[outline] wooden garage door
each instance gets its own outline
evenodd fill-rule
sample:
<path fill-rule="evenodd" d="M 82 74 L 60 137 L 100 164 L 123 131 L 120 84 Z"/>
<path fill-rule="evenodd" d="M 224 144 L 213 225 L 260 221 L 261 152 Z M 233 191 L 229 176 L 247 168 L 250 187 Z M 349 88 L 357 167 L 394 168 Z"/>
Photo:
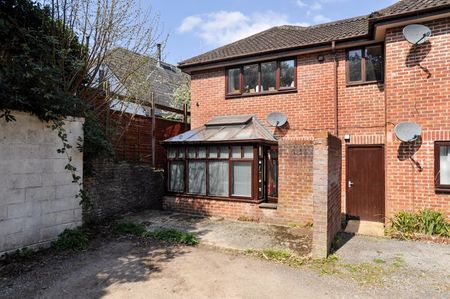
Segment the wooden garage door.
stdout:
<path fill-rule="evenodd" d="M 385 201 L 384 194 L 385 187 L 384 160 L 384 150 L 383 146 L 347 146 L 347 191 L 346 202 L 347 214 L 349 218 L 370 221 L 384 222 Z"/>

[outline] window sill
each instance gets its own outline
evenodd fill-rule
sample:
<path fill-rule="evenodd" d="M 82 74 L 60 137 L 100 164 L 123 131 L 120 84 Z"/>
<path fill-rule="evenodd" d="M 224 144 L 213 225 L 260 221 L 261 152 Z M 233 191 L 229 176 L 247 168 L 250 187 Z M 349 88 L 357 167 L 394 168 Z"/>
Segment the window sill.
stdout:
<path fill-rule="evenodd" d="M 450 188 L 436 187 L 435 188 L 435 192 L 439 194 L 450 194 Z"/>
<path fill-rule="evenodd" d="M 254 200 L 250 198 L 240 197 L 222 197 L 214 196 L 196 195 L 192 195 L 181 193 L 176 193 L 166 192 L 167 197 L 168 196 L 173 196 L 186 198 L 199 199 L 214 200 L 221 201 L 240 202 L 256 204 L 259 204 L 264 201 L 261 200 Z"/>
<path fill-rule="evenodd" d="M 362 86 L 365 85 L 373 85 L 375 84 L 384 87 L 384 82 L 382 81 L 368 81 L 366 82 L 348 82 L 346 83 L 346 87 Z"/>
<path fill-rule="evenodd" d="M 261 96 L 274 95 L 292 93 L 297 93 L 298 91 L 299 90 L 295 89 L 291 88 L 293 89 L 284 89 L 277 91 L 263 92 L 259 93 L 243 94 L 229 94 L 225 96 L 225 99 L 232 99 L 250 97 Z"/>

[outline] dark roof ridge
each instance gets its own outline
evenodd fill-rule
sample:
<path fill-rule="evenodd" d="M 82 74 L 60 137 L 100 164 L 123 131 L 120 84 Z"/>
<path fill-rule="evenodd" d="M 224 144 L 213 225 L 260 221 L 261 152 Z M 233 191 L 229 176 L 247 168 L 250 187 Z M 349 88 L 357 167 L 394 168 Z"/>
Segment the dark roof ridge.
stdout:
<path fill-rule="evenodd" d="M 277 26 L 274 28 L 285 29 L 289 29 L 300 30 L 304 30 L 311 27 L 312 26 L 305 26 L 295 25 L 288 24 L 284 25 Z"/>
<path fill-rule="evenodd" d="M 308 28 L 318 28 L 332 26 L 353 22 L 355 21 L 369 19 L 369 15 L 363 15 L 361 16 L 360 16 L 348 18 L 332 21 L 326 23 L 322 23 L 314 25 L 307 27 Z"/>

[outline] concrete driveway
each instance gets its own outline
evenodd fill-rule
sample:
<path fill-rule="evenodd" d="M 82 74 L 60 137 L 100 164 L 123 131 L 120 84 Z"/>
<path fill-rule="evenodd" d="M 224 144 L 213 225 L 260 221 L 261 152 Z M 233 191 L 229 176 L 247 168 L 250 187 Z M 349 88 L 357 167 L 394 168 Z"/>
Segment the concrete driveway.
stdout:
<path fill-rule="evenodd" d="M 344 236 L 336 257 L 325 261 L 310 261 L 298 267 L 293 267 L 248 255 L 237 250 L 222 250 L 218 247 L 200 245 L 196 247 L 175 246 L 148 239 L 125 237 L 99 237 L 93 240 L 88 250 L 80 253 L 41 254 L 29 261 L 0 268 L 0 298 L 381 298 L 450 298 L 450 246 L 442 245 L 399 241 L 358 236 L 350 238 Z"/>
<path fill-rule="evenodd" d="M 172 228 L 193 233 L 199 238 L 202 244 L 223 249 L 241 250 L 254 249 L 262 249 L 271 248 L 283 250 L 288 250 L 302 256 L 309 256 L 311 251 L 312 239 L 312 228 L 273 225 L 244 221 L 233 221 L 215 217 L 204 217 L 165 211 L 149 210 L 141 212 L 130 214 L 123 217 L 122 221 L 126 221 L 144 224 L 147 229 L 151 231 L 162 228 Z"/>

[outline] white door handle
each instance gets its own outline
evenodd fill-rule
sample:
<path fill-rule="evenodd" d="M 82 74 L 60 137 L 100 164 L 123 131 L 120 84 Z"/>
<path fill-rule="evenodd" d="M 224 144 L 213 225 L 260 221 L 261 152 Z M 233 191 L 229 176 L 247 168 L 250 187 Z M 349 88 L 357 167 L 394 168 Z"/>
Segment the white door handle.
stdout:
<path fill-rule="evenodd" d="M 353 182 L 349 180 L 348 183 L 348 187 L 351 188 L 352 187 L 354 183 Z"/>

